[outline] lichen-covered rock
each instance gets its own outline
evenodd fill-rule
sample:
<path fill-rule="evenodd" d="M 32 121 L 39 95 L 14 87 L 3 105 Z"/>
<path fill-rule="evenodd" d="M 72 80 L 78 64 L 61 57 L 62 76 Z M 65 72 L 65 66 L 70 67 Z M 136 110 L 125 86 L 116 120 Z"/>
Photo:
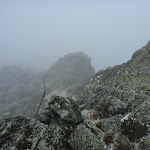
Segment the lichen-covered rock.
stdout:
<path fill-rule="evenodd" d="M 75 128 L 73 133 L 72 134 L 73 145 L 74 149 L 89 150 L 104 150 L 105 142 L 103 141 L 104 137 L 104 133 L 94 125 L 89 125 L 91 124 L 85 125 L 81 124 L 79 125 Z"/>
<path fill-rule="evenodd" d="M 120 125 L 121 127 L 121 118 L 123 118 L 123 115 L 115 115 L 117 116 L 113 116 L 108 118 L 101 119 L 101 129 L 104 131 L 110 131 L 114 133 L 112 134 L 115 134 L 121 132 Z"/>
<path fill-rule="evenodd" d="M 17 117 L 8 120 L 4 120 L 0 122 L 0 149 L 3 150 L 29 150 L 42 150 L 40 149 L 49 150 L 55 150 L 59 149 L 64 150 L 68 150 L 72 149 L 70 140 L 71 130 L 68 128 L 63 126 L 53 125 L 49 126 L 38 121 L 34 119 L 30 120 L 27 119 L 22 117 Z"/>
<path fill-rule="evenodd" d="M 17 117 L 8 120 L 4 120 L 0 122 L 0 149 L 11 150 L 9 149 L 16 150 L 42 150 L 40 149 L 49 150 L 75 150 L 79 149 L 92 150 L 103 150 L 105 143 L 103 140 L 104 139 L 104 135 L 103 131 L 98 128 L 94 125 L 89 124 L 87 125 L 80 124 L 73 127 L 69 125 L 68 126 L 55 124 L 45 124 L 40 122 L 40 121 L 33 119 L 29 120 L 25 118 L 21 117 Z"/>
<path fill-rule="evenodd" d="M 30 147 L 30 143 L 27 140 L 32 132 L 32 128 L 28 125 L 29 121 L 28 119 L 21 117 L 17 117 L 10 120 L 4 120 L 0 122 L 0 149 L 6 149 L 4 150 L 15 149 L 24 149 Z"/>
<path fill-rule="evenodd" d="M 81 117 L 81 113 L 79 109 L 79 106 L 74 100 L 67 98 L 56 96 L 54 96 L 48 104 L 48 105 L 39 115 L 39 120 L 35 119 L 27 119 L 22 117 L 18 117 L 10 119 L 4 120 L 0 123 L 0 149 L 4 149 L 23 150 L 27 149 L 34 150 L 42 150 L 40 149 L 48 150 L 52 149 L 55 150 L 59 149 L 64 150 L 69 150 L 73 149 L 73 144 L 71 140 L 71 136 L 73 131 L 73 127 L 77 125 L 83 121 L 83 118 Z"/>
<path fill-rule="evenodd" d="M 104 100 L 106 101 L 101 101 L 97 107 L 96 106 L 96 110 L 99 112 L 99 116 L 102 118 L 105 118 L 113 116 L 119 114 L 124 114 L 126 112 L 127 108 L 127 104 L 116 98 L 117 99 L 113 99 L 109 98 L 109 99 Z"/>
<path fill-rule="evenodd" d="M 41 122 L 50 123 L 50 122 L 55 120 L 58 124 L 78 124 L 82 122 L 83 120 L 79 107 L 79 105 L 73 100 L 69 98 L 66 98 L 58 96 L 53 96 L 49 102 L 48 101 L 48 106 L 42 111 L 41 111 L 39 115 L 39 119 Z"/>

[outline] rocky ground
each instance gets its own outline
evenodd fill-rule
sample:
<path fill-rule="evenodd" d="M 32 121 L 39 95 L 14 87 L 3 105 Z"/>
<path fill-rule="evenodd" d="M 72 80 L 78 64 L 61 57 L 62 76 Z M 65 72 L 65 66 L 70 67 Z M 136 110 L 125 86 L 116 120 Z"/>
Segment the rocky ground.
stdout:
<path fill-rule="evenodd" d="M 88 148 L 93 149 L 95 144 L 95 148 L 99 149 L 99 142 L 103 147 L 104 142 L 99 139 L 104 136 L 101 130 L 88 126 L 83 123 L 83 119 L 78 105 L 74 100 L 67 98 L 57 96 L 53 96 L 51 100 L 48 105 L 45 109 L 40 110 L 38 117 L 38 119 L 27 119 L 23 117 L 17 117 L 10 119 L 4 120 L 0 122 L 0 149 L 11 150 L 9 149 L 16 150 L 39 150 L 43 149 L 44 150 L 57 149 L 61 150 L 84 149 Z"/>
<path fill-rule="evenodd" d="M 49 150 L 98 150 L 150 150 L 150 41 L 148 44 L 133 54 L 132 58 L 126 63 L 99 72 L 94 75 L 91 80 L 80 93 L 77 101 L 72 100 L 74 99 L 57 96 L 52 97 L 44 108 L 40 109 L 37 118 L 29 119 L 18 117 L 8 119 L 0 121 L 0 148 L 5 150 L 9 149 L 16 150 L 42 150 L 40 149 Z"/>

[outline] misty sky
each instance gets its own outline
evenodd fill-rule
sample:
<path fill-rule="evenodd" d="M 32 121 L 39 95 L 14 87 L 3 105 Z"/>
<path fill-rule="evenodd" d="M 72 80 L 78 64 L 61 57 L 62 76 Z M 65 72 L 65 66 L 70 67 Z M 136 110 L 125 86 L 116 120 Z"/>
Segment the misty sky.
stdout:
<path fill-rule="evenodd" d="M 60 57 L 70 52 L 83 51 L 91 57 L 92 63 L 96 70 L 110 66 L 117 65 L 127 61 L 134 52 L 146 44 L 150 39 L 150 0 L 97 0 L 24 0 L 0 0 L 0 67 L 4 65 L 11 65 L 18 64 L 22 66 L 33 67 L 45 69 L 49 67 Z"/>

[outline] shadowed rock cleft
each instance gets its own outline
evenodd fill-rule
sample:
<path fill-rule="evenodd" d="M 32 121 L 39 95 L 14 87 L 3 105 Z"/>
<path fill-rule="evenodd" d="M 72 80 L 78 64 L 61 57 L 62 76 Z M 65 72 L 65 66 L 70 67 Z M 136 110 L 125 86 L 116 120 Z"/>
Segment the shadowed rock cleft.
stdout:
<path fill-rule="evenodd" d="M 134 141 L 135 139 L 139 139 L 148 134 L 148 127 L 145 125 L 143 125 L 138 122 L 134 122 L 133 120 L 129 119 L 130 120 L 125 120 L 121 125 L 121 129 L 123 134 L 127 136 L 129 139 L 129 140 Z"/>

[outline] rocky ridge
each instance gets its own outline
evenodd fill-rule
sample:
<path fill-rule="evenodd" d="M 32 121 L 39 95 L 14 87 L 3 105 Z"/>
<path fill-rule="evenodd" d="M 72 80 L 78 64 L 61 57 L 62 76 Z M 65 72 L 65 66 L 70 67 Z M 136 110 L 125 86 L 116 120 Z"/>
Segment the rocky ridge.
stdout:
<path fill-rule="evenodd" d="M 96 75 L 92 77 L 90 82 L 86 86 L 80 96 L 79 101 L 80 104 L 85 105 L 88 111 L 93 110 L 97 113 L 99 118 L 101 121 L 101 127 L 103 130 L 111 132 L 114 137 L 118 133 L 127 137 L 131 144 L 133 149 L 150 149 L 150 118 L 149 119 L 150 113 L 150 42 L 148 42 L 146 46 L 143 47 L 139 50 L 134 53 L 132 57 L 128 62 L 121 65 L 115 66 L 100 72 L 96 73 Z"/>
<path fill-rule="evenodd" d="M 150 98 L 150 81 L 149 83 L 150 75 L 149 69 L 150 65 L 150 41 L 148 44 L 133 54 L 132 58 L 126 63 L 105 70 L 97 73 L 92 77 L 90 82 L 85 87 L 79 96 L 79 100 L 75 101 L 69 98 L 57 96 L 52 97 L 45 107 L 41 109 L 38 116 L 38 120 L 34 119 L 28 119 L 21 117 L 11 118 L 0 122 L 0 149 L 6 149 L 21 150 L 25 149 L 31 150 L 35 149 L 37 150 L 44 149 L 79 150 L 83 149 L 84 150 L 148 150 L 150 147 Z"/>

